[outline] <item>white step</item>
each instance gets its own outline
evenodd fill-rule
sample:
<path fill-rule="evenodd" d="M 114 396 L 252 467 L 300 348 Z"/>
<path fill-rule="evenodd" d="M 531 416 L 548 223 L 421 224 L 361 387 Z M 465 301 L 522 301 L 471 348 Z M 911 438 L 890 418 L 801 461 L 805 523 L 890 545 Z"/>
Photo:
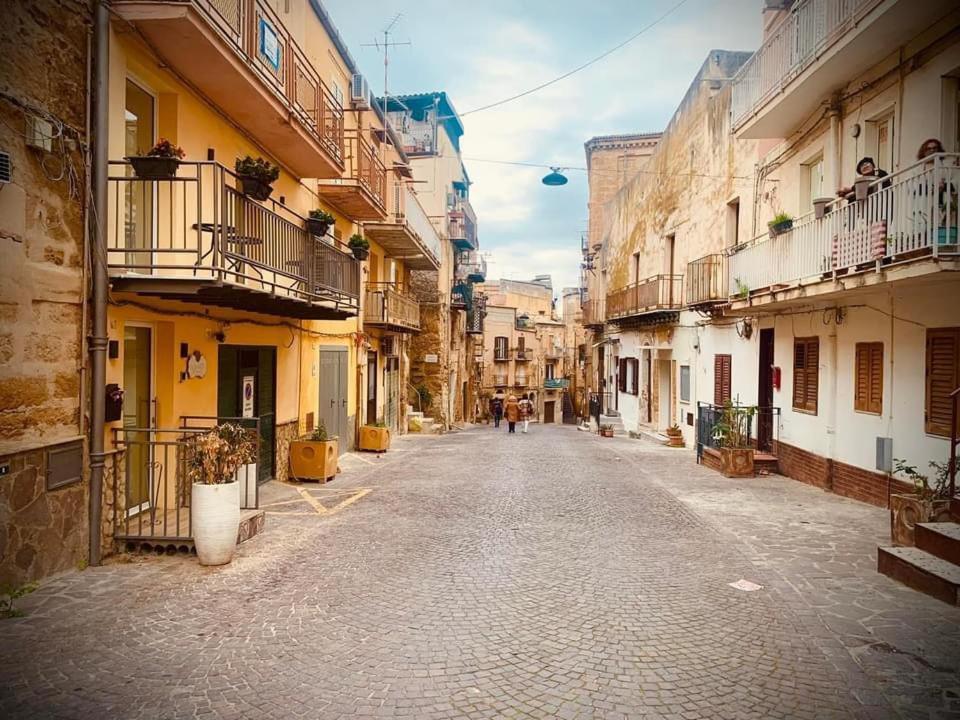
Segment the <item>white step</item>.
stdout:
<path fill-rule="evenodd" d="M 666 444 L 669 442 L 669 438 L 664 434 L 660 433 L 659 431 L 647 429 L 641 429 L 639 433 L 640 437 L 660 444 Z"/>

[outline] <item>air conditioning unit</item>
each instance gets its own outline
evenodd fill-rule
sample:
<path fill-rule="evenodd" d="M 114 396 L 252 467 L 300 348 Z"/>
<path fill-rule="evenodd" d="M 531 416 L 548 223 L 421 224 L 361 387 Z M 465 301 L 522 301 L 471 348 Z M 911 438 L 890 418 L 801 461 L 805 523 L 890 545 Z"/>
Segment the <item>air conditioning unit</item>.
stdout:
<path fill-rule="evenodd" d="M 351 100 L 355 108 L 360 109 L 369 109 L 370 105 L 370 93 L 367 81 L 361 74 L 357 73 L 352 76 L 351 87 Z"/>
<path fill-rule="evenodd" d="M 397 357 L 399 354 L 399 350 L 396 336 L 389 336 L 381 339 L 381 352 L 386 357 Z"/>

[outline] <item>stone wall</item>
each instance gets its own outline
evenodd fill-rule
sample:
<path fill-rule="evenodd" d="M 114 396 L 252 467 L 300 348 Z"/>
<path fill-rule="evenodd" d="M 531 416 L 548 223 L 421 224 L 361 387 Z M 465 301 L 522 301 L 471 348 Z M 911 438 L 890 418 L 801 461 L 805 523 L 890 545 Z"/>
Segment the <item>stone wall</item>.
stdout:
<path fill-rule="evenodd" d="M 26 582 L 75 566 L 87 555 L 87 478 L 57 490 L 46 490 L 46 448 L 83 436 L 84 300 L 84 213 L 87 44 L 90 14 L 86 4 L 53 0 L 5 3 L 0 42 L 12 51 L 0 54 L 0 77 L 4 78 L 4 92 L 0 99 L 0 149 L 10 154 L 12 182 L 3 185 L 0 196 L 0 463 L 10 467 L 0 481 L 0 577 L 10 582 Z M 26 128 L 36 127 L 49 146 L 46 150 L 26 145 Z"/>
<path fill-rule="evenodd" d="M 299 434 L 299 425 L 297 421 L 286 422 L 276 425 L 275 452 L 275 468 L 274 479 L 280 482 L 286 482 L 288 478 L 289 468 L 289 448 L 292 441 L 296 440 Z"/>
<path fill-rule="evenodd" d="M 449 325 L 450 311 L 449 298 L 441 298 L 438 288 L 438 273 L 434 271 L 416 271 L 411 273 L 411 290 L 420 302 L 420 316 L 421 328 L 419 333 L 413 334 L 410 347 L 410 382 L 416 388 L 425 387 L 433 397 L 430 406 L 421 408 L 425 414 L 445 426 L 450 420 L 446 418 L 447 396 L 447 387 L 449 383 L 450 359 Z M 437 362 L 425 362 L 426 355 L 437 355 Z"/>

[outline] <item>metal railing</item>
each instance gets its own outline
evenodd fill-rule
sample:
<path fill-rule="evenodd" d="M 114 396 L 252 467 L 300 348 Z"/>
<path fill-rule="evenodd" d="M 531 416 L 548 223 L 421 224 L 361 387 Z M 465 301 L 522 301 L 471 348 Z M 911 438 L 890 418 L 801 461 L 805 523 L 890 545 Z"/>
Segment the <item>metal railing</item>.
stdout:
<path fill-rule="evenodd" d="M 107 259 L 112 274 L 147 277 L 215 280 L 279 296 L 311 302 L 330 301 L 352 308 L 359 306 L 360 262 L 328 240 L 315 237 L 303 229 L 304 219 L 277 201 L 256 202 L 242 192 L 241 181 L 235 173 L 216 162 L 182 162 L 175 177 L 160 179 L 143 179 L 136 177 L 127 161 L 110 161 L 107 233 Z"/>
<path fill-rule="evenodd" d="M 605 299 L 591 299 L 583 303 L 582 308 L 584 326 L 589 327 L 593 327 L 602 326 L 606 319 L 606 308 Z"/>
<path fill-rule="evenodd" d="M 737 414 L 736 421 L 740 423 L 740 430 L 746 437 L 750 438 L 751 444 L 756 450 L 769 451 L 773 449 L 779 435 L 781 408 L 772 406 L 756 407 L 733 405 L 731 407 Z M 700 463 L 705 448 L 719 450 L 722 446 L 722 438 L 717 429 L 722 421 L 726 407 L 709 403 L 697 402 L 696 447 L 697 459 Z M 753 409 L 752 414 L 743 411 Z"/>
<path fill-rule="evenodd" d="M 568 388 L 570 384 L 568 379 L 554 378 L 548 378 L 544 380 L 544 389 L 564 389 Z"/>
<path fill-rule="evenodd" d="M 352 179 L 357 181 L 359 185 L 373 200 L 379 207 L 386 211 L 387 203 L 387 172 L 384 164 L 374 149 L 360 134 L 359 129 L 345 133 L 345 164 L 344 179 Z"/>
<path fill-rule="evenodd" d="M 420 309 L 419 302 L 414 298 L 402 292 L 397 288 L 395 283 L 367 283 L 365 294 L 364 319 L 365 324 L 384 325 L 392 325 L 416 330 L 420 330 Z"/>
<path fill-rule="evenodd" d="M 464 251 L 458 253 L 456 258 L 455 277 L 468 282 L 482 282 L 485 280 L 487 269 L 486 259 L 477 251 Z"/>
<path fill-rule="evenodd" d="M 394 198 L 394 216 L 397 222 L 405 222 L 415 236 L 419 239 L 421 244 L 438 263 L 442 258 L 440 235 L 427 215 L 415 193 L 414 194 L 406 183 L 398 186 Z"/>
<path fill-rule="evenodd" d="M 960 154 L 937 154 L 918 162 L 903 170 L 872 182 L 865 200 L 848 202 L 839 199 L 832 201 L 821 219 L 810 213 L 795 220 L 792 229 L 771 238 L 765 235 L 728 251 L 728 290 L 733 298 L 746 298 L 750 292 L 779 285 L 787 285 L 842 272 L 869 269 L 880 270 L 894 263 L 922 256 L 956 255 L 958 251 L 957 193 L 960 188 Z"/>
<path fill-rule="evenodd" d="M 172 0 L 176 2 L 191 5 L 207 20 L 231 46 L 238 59 L 252 71 L 273 93 L 306 131 L 323 145 L 327 151 L 337 162 L 342 164 L 344 155 L 344 134 L 343 107 L 323 81 L 303 50 L 293 39 L 268 0 Z M 273 60 L 264 53 L 266 44 L 261 36 L 260 16 L 276 30 L 271 39 L 280 46 L 276 50 L 276 56 L 280 58 L 280 66 L 274 66 Z"/>
<path fill-rule="evenodd" d="M 728 298 L 725 259 L 724 254 L 711 254 L 688 263 L 685 278 L 685 301 L 688 306 L 702 305 L 717 302 L 726 302 Z"/>
<path fill-rule="evenodd" d="M 455 243 L 465 244 L 474 249 L 478 248 L 477 237 L 477 228 L 476 217 L 470 202 L 463 198 L 458 198 L 453 207 L 448 213 L 448 237 Z"/>
<path fill-rule="evenodd" d="M 682 303 L 682 275 L 656 275 L 637 282 L 635 282 L 608 294 L 606 300 L 606 319 L 624 318 L 658 311 L 679 309 Z"/>
<path fill-rule="evenodd" d="M 754 55 L 742 66 L 733 79 L 731 107 L 733 125 L 737 127 L 758 111 L 771 98 L 782 92 L 784 88 L 856 25 L 857 21 L 882 0 L 801 0 Z"/>
<path fill-rule="evenodd" d="M 192 537 L 192 520 L 191 511 L 192 485 L 189 470 L 197 451 L 196 440 L 217 425 L 229 422 L 241 425 L 249 431 L 254 445 L 254 458 L 262 458 L 260 418 L 183 418 L 180 428 L 150 428 L 126 427 L 113 429 L 114 444 L 118 451 L 113 464 L 113 517 L 114 535 L 118 540 L 167 542 L 190 541 Z M 239 483 L 240 509 L 259 508 L 259 484 L 254 464 L 241 467 L 235 474 L 235 481 Z"/>

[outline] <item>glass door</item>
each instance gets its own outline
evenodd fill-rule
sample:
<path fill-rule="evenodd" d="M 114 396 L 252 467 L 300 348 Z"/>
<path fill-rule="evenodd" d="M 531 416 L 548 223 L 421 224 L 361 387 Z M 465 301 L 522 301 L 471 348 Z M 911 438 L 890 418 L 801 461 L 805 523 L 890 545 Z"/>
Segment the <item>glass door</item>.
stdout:
<path fill-rule="evenodd" d="M 124 332 L 123 384 L 123 428 L 138 430 L 127 433 L 126 484 L 126 506 L 128 515 L 133 515 L 150 508 L 153 485 L 153 471 L 154 463 L 149 428 L 153 427 L 152 338 L 152 329 L 147 326 L 126 325 Z"/>
<path fill-rule="evenodd" d="M 127 168 L 127 174 L 131 179 L 125 183 L 125 204 L 124 231 L 126 252 L 125 262 L 131 272 L 146 274 L 152 273 L 153 257 L 155 212 L 155 181 L 135 179 L 132 168 Z M 155 143 L 155 99 L 151 94 L 128 78 L 126 84 L 124 152 L 126 156 L 145 155 Z"/>

